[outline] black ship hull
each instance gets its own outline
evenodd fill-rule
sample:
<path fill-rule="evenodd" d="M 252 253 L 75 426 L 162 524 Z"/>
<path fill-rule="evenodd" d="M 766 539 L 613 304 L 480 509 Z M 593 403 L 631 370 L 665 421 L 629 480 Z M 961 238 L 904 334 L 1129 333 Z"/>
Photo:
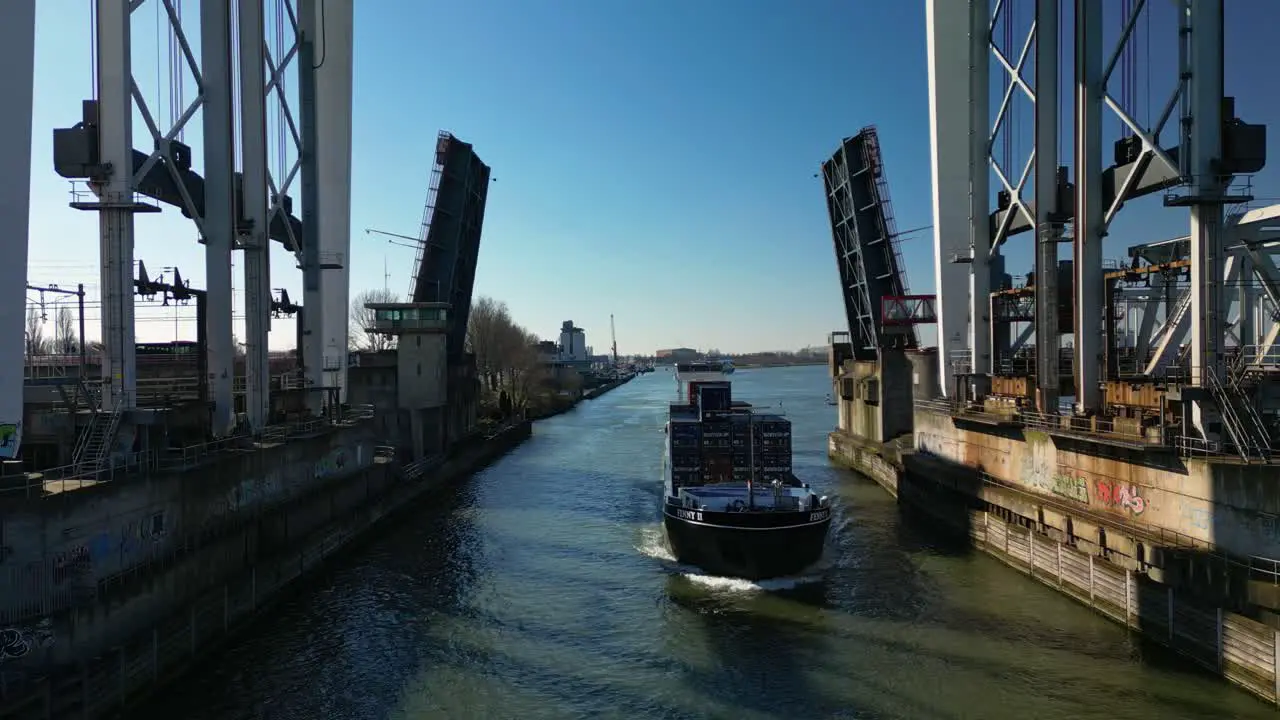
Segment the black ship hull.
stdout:
<path fill-rule="evenodd" d="M 690 510 L 664 502 L 664 525 L 670 549 L 678 562 L 695 566 L 712 575 L 758 580 L 796 575 L 813 565 L 822 555 L 831 520 L 829 508 L 800 512 L 718 512 Z"/>

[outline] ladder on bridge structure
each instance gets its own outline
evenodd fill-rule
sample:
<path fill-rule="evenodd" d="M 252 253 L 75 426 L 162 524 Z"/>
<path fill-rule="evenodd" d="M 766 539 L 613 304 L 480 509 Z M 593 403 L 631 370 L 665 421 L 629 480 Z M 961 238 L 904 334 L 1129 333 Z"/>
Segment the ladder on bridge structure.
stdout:
<path fill-rule="evenodd" d="M 437 152 L 429 180 L 429 185 L 420 226 L 420 241 L 416 249 L 416 254 L 412 272 L 408 301 L 416 302 L 415 296 L 418 284 L 424 275 L 427 248 L 430 235 L 430 230 L 434 217 L 439 189 L 442 181 L 444 156 Z"/>
<path fill-rule="evenodd" d="M 94 474 L 101 470 L 105 461 L 109 458 L 122 416 L 120 410 L 105 410 L 94 412 L 89 423 L 81 434 L 73 454 L 73 464 L 77 475 Z"/>
<path fill-rule="evenodd" d="M 1209 389 L 1219 409 L 1223 422 L 1241 458 L 1247 462 L 1255 460 L 1268 461 L 1272 454 L 1270 435 L 1263 420 L 1246 392 L 1232 376 L 1225 385 L 1218 377 L 1217 373 L 1206 368 L 1204 375 L 1208 380 Z"/>
<path fill-rule="evenodd" d="M 1166 368 L 1171 362 L 1168 356 L 1169 347 L 1177 336 L 1179 327 L 1187 316 L 1191 305 L 1191 292 L 1181 293 L 1174 307 L 1167 317 L 1165 322 L 1152 334 L 1152 340 L 1159 338 L 1144 369 L 1143 374 L 1150 376 Z"/>

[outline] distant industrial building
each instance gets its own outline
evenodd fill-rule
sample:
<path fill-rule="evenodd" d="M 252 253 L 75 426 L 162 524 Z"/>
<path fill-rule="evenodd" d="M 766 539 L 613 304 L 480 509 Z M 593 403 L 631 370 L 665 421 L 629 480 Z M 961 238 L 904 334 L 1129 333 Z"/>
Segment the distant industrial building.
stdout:
<path fill-rule="evenodd" d="M 539 363 L 543 365 L 553 365 L 558 361 L 559 353 L 559 349 L 557 343 L 553 341 L 539 341 L 535 347 Z"/>
<path fill-rule="evenodd" d="M 671 349 L 660 349 L 655 352 L 655 357 L 658 362 L 663 363 L 669 363 L 692 362 L 698 360 L 701 354 L 697 350 L 688 348 L 675 348 Z"/>

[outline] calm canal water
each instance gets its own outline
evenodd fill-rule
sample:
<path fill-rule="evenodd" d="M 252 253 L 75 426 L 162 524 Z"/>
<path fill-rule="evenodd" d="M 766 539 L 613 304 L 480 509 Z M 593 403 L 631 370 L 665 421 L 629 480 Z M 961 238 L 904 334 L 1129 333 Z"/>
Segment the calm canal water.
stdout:
<path fill-rule="evenodd" d="M 805 578 L 759 585 L 702 576 L 672 563 L 663 546 L 658 507 L 664 405 L 675 391 L 671 374 L 659 370 L 557 418 L 538 423 L 533 439 L 472 479 L 434 498 L 342 559 L 223 653 L 146 708 L 143 716 L 198 719 L 349 720 L 372 718 L 956 718 L 1160 718 L 1275 717 L 1273 709 L 1143 643 L 1108 621 L 987 557 L 962 550 L 899 512 L 892 499 L 874 484 L 828 466 L 824 436 L 835 421 L 824 367 L 742 370 L 735 375 L 735 396 L 760 404 L 781 404 L 794 424 L 796 472 L 839 498 L 839 515 L 824 568 Z"/>

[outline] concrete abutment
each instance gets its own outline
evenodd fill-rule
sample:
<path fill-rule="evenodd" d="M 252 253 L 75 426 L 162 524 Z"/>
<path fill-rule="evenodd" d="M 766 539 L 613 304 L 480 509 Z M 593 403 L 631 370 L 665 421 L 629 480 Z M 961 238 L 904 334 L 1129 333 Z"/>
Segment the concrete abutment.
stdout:
<path fill-rule="evenodd" d="M 327 455 L 331 472 L 314 472 L 307 483 L 297 471 L 285 471 L 275 486 L 274 503 L 252 493 L 259 484 L 228 475 L 208 483 L 224 485 L 221 513 L 194 513 L 190 502 L 170 505 L 188 511 L 179 517 L 205 518 L 190 529 L 170 520 L 149 553 L 101 578 L 93 577 L 96 565 L 80 568 L 77 580 L 66 569 L 30 585 L 31 602 L 4 604 L 10 618 L 5 636 L 19 645 L 0 667 L 6 680 L 0 699 L 0 718 L 98 717 L 129 705 L 183 672 L 257 617 L 295 581 L 362 537 L 378 522 L 408 508 L 430 490 L 470 475 L 531 436 L 531 422 L 511 424 L 489 439 L 465 444 L 456 452 L 410 480 L 395 463 L 374 462 L 371 440 L 355 427 L 327 434 L 329 444 L 355 453 L 369 462 L 336 463 Z M 68 497 L 63 506 L 39 507 L 45 526 L 92 515 L 112 542 L 98 541 L 87 562 L 94 563 L 111 546 L 120 554 L 119 538 L 137 530 L 133 517 L 154 518 L 155 504 L 142 504 L 143 512 L 123 512 L 122 497 L 138 491 L 122 485 L 88 502 Z M 168 495 L 152 486 L 148 498 L 191 496 L 196 490 L 170 488 Z M 137 484 L 185 486 L 194 479 L 169 478 Z M 53 590 L 57 580 L 77 583 L 78 591 Z M 226 499 L 226 487 L 251 489 Z M 219 496 L 201 489 L 200 497 Z"/>
<path fill-rule="evenodd" d="M 968 427 L 945 414 L 916 409 L 915 433 L 881 445 L 840 430 L 829 435 L 829 457 L 883 486 L 903 505 L 922 512 L 997 559 L 1185 657 L 1269 702 L 1280 704 L 1280 639 L 1275 575 L 1240 551 L 1267 552 L 1271 537 L 1266 522 L 1275 494 L 1259 469 L 1201 461 L 1158 458 L 1143 463 L 1104 452 L 1088 453 L 1082 446 L 1036 433 L 1016 434 Z"/>

